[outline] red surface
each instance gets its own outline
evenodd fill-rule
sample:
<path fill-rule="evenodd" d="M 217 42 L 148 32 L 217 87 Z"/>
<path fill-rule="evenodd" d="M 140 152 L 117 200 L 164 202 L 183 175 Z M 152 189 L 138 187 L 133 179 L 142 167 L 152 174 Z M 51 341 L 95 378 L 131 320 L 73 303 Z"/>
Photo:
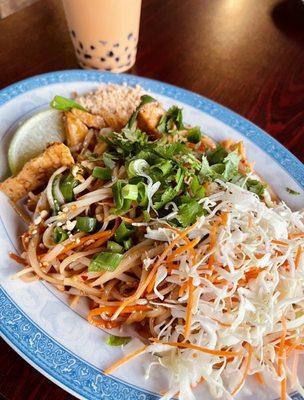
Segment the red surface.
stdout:
<path fill-rule="evenodd" d="M 300 0 L 254 0 L 143 0 L 141 31 L 137 62 L 130 72 L 135 74 L 160 80 L 195 91 L 220 103 L 243 115 L 275 137 L 303 161 L 304 155 L 304 6 Z M 0 88 L 24 78 L 44 72 L 78 67 L 66 26 L 61 5 L 58 0 L 40 1 L 0 22 Z M 12 400 L 55 400 L 72 399 L 69 395 L 38 373 L 2 341 L 0 347 L 0 398 Z"/>

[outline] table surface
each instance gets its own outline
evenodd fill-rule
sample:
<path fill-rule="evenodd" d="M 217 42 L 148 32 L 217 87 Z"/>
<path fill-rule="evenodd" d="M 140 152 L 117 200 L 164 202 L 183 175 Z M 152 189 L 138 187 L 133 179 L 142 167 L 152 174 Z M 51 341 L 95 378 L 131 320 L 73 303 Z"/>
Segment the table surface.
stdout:
<path fill-rule="evenodd" d="M 163 81 L 189 89 L 212 99 L 241 114 L 275 137 L 304 162 L 304 6 L 300 0 L 199 0 L 143 0 L 141 31 L 137 61 L 130 73 Z M 66 25 L 60 0 L 40 0 L 34 4 L 0 21 L 0 88 L 27 77 L 50 71 L 78 68 Z M 0 345 L 0 399 L 18 400 L 39 399 L 53 399 L 60 400 L 73 398 L 30 366 L 1 340 Z"/>

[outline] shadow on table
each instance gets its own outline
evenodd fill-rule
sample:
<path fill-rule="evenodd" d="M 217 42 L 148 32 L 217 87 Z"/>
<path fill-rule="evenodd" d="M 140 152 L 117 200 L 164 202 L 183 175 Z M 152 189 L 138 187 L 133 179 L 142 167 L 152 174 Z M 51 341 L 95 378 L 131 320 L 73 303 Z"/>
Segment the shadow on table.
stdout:
<path fill-rule="evenodd" d="M 304 41 L 304 1 L 300 0 L 284 0 L 277 3 L 272 10 L 271 15 L 275 25 L 280 31 L 289 37 L 302 42 Z"/>

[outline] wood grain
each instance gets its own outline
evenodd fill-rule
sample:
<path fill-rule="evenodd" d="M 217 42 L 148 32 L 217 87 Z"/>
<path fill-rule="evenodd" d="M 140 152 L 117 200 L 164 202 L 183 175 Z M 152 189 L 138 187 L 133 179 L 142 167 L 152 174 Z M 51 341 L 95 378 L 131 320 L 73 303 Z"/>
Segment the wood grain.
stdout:
<path fill-rule="evenodd" d="M 195 91 L 224 105 L 246 117 L 276 138 L 293 152 L 299 159 L 304 160 L 304 6 L 300 0 L 182 0 L 143 0 L 141 31 L 137 61 L 130 73 L 161 80 Z M 43 0 L 0 21 L 0 88 L 24 78 L 44 72 L 78 67 L 59 0 Z M 36 372 L 2 341 L 0 347 L 0 396 L 9 400 L 61 400 L 74 398 Z"/>

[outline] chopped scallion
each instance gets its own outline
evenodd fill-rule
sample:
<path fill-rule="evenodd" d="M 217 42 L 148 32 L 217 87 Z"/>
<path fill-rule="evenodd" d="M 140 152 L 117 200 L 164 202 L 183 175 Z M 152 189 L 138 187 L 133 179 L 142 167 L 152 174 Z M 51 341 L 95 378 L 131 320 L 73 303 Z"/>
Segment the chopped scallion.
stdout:
<path fill-rule="evenodd" d="M 55 227 L 53 231 L 53 239 L 55 243 L 60 243 L 68 239 L 68 235 L 66 231 L 63 228 L 59 227 Z"/>
<path fill-rule="evenodd" d="M 138 189 L 137 185 L 129 184 L 128 184 L 124 186 L 121 191 L 121 194 L 124 199 L 135 200 L 137 200 L 138 194 Z"/>
<path fill-rule="evenodd" d="M 107 249 L 112 252 L 117 253 L 122 253 L 124 249 L 121 245 L 117 243 L 112 241 L 108 241 L 107 244 Z"/>
<path fill-rule="evenodd" d="M 130 249 L 132 246 L 132 239 L 130 238 L 127 240 L 126 240 L 123 242 L 124 248 L 126 251 Z"/>
<path fill-rule="evenodd" d="M 197 125 L 196 127 L 190 128 L 187 133 L 187 140 L 192 143 L 199 143 L 201 139 L 201 131 L 199 127 Z"/>
<path fill-rule="evenodd" d="M 103 270 L 112 271 L 114 271 L 118 266 L 122 259 L 123 255 L 119 253 L 109 252 L 101 252 L 94 256 L 94 257 L 90 263 L 88 269 L 89 272 L 99 272 Z"/>
<path fill-rule="evenodd" d="M 108 168 L 98 167 L 98 166 L 94 168 L 92 174 L 93 177 L 96 178 L 103 180 L 110 180 L 111 178 L 111 170 Z"/>
<path fill-rule="evenodd" d="M 76 217 L 76 228 L 80 231 L 90 233 L 88 232 L 92 232 L 95 230 L 97 222 L 96 218 L 86 217 L 78 217 L 80 216 Z"/>
<path fill-rule="evenodd" d="M 110 346 L 123 346 L 130 342 L 133 339 L 130 337 L 123 337 L 112 335 L 111 335 L 107 338 L 106 343 Z"/>
<path fill-rule="evenodd" d="M 56 95 L 52 101 L 51 100 L 50 106 L 55 109 L 63 111 L 68 111 L 72 109 L 72 108 L 76 108 L 85 111 L 87 110 L 82 106 L 73 100 L 60 96 Z"/>
<path fill-rule="evenodd" d="M 125 223 L 123 222 L 121 222 L 121 223 L 117 229 L 114 236 L 116 240 L 120 243 L 121 243 L 129 238 L 134 231 L 134 228 L 131 226 L 127 227 Z"/>

